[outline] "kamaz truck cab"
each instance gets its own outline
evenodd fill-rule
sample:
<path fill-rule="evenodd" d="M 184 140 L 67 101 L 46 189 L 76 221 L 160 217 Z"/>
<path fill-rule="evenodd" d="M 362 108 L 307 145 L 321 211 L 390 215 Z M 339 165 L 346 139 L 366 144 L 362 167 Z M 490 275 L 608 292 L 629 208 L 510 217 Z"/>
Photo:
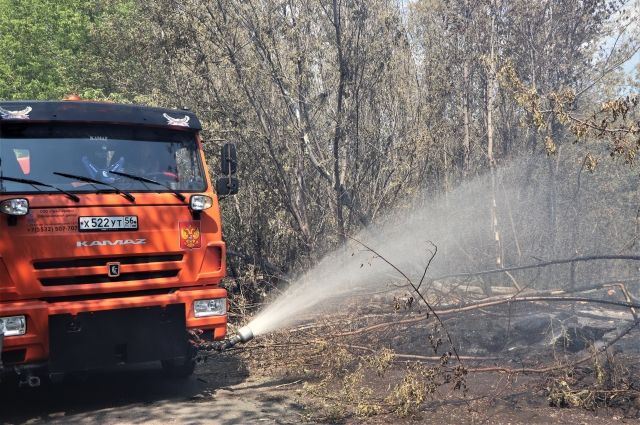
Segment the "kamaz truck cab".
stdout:
<path fill-rule="evenodd" d="M 225 145 L 223 156 L 227 174 L 217 182 L 217 193 L 213 189 L 203 154 L 199 119 L 189 111 L 82 101 L 38 102 L 0 102 L 0 380 L 9 373 L 18 375 L 20 382 L 37 386 L 43 373 L 57 375 L 69 372 L 107 368 L 115 365 L 159 360 L 167 371 L 180 376 L 193 372 L 193 350 L 188 331 L 198 329 L 211 340 L 224 339 L 227 321 L 227 292 L 218 286 L 225 273 L 225 251 L 217 196 L 232 194 L 237 190 L 235 152 L 232 145 Z"/>

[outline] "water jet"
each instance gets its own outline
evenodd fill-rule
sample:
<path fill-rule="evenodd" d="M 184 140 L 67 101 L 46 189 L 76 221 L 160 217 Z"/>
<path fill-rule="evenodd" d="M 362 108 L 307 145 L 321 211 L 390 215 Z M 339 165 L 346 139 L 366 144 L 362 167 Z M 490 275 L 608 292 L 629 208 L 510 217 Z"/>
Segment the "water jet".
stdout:
<path fill-rule="evenodd" d="M 244 326 L 238 329 L 237 333 L 227 340 L 220 345 L 219 350 L 222 351 L 233 347 L 239 343 L 245 343 L 249 341 L 254 338 L 254 334 L 249 326 Z"/>

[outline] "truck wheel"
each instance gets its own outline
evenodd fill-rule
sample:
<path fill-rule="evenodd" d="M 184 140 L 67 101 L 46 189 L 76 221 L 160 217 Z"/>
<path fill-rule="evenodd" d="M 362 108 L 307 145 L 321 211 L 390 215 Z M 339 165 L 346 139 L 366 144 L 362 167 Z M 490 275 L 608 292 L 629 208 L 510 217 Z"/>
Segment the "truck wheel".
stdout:
<path fill-rule="evenodd" d="M 187 378 L 193 374 L 195 367 L 196 363 L 195 358 L 191 357 L 186 358 L 172 359 L 166 360 L 162 360 L 161 363 L 166 376 L 172 378 Z"/>
<path fill-rule="evenodd" d="M 184 379 L 187 378 L 193 374 L 195 368 L 197 351 L 196 347 L 193 341 L 194 335 L 190 332 L 186 332 L 185 335 L 186 352 L 184 357 L 162 360 L 161 362 L 162 368 L 166 376 L 170 378 Z"/>

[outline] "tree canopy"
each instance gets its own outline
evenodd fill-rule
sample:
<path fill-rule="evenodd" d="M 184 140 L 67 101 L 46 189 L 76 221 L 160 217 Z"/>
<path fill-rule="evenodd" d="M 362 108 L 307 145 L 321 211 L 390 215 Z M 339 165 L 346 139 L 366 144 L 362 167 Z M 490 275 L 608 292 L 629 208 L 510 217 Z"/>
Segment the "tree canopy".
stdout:
<path fill-rule="evenodd" d="M 0 99 L 58 99 L 72 91 L 86 97 L 194 109 L 203 120 L 206 151 L 213 154 L 221 140 L 237 142 L 243 158 L 253 166 L 242 169 L 245 190 L 238 196 L 243 208 L 225 205 L 229 240 L 247 256 L 291 267 L 292 259 L 310 259 L 344 240 L 344 235 L 372 222 L 416 193 L 446 194 L 458 183 L 491 170 L 509 158 L 549 153 L 548 162 L 560 161 L 553 156 L 578 138 L 598 138 L 630 163 L 635 157 L 638 128 L 612 134 L 622 118 L 630 126 L 637 121 L 635 98 L 607 104 L 611 97 L 638 90 L 638 82 L 621 72 L 621 64 L 638 49 L 638 33 L 631 13 L 636 0 L 548 0 L 533 2 L 522 0 L 421 0 L 410 2 L 387 0 L 323 0 L 311 2 L 264 0 L 177 1 L 107 0 L 0 0 Z M 554 189 L 558 177 L 549 165 L 548 186 L 550 216 L 556 211 Z M 601 104 L 607 107 L 607 129 L 591 126 Z"/>

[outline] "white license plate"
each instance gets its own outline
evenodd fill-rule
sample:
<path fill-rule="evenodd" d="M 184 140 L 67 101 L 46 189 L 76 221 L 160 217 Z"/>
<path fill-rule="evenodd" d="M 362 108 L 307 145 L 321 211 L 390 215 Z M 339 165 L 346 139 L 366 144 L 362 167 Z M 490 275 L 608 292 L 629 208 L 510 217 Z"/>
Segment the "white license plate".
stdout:
<path fill-rule="evenodd" d="M 98 231 L 121 230 L 138 230 L 138 216 L 81 216 L 79 219 L 79 225 L 78 227 L 80 231 Z"/>

